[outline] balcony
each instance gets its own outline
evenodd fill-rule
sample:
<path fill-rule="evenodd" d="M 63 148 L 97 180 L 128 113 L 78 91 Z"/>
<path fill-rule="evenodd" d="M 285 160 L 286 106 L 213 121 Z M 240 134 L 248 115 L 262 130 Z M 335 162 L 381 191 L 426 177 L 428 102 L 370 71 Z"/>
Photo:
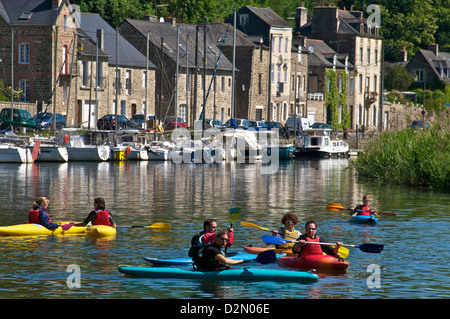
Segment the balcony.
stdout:
<path fill-rule="evenodd" d="M 323 93 L 308 93 L 307 97 L 309 101 L 310 100 L 324 101 L 324 97 Z"/>

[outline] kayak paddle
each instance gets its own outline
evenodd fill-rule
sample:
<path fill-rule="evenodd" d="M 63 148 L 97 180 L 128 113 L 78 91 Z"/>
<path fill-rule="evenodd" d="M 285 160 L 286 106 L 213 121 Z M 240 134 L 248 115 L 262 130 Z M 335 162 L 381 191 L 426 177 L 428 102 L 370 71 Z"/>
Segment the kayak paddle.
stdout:
<path fill-rule="evenodd" d="M 262 252 L 257 255 L 256 261 L 262 264 L 267 264 L 275 262 L 277 260 L 276 253 L 273 249 L 269 249 L 267 250 Z"/>
<path fill-rule="evenodd" d="M 265 228 L 252 223 L 246 222 L 242 222 L 241 220 L 241 225 L 246 226 L 253 227 L 262 230 L 271 232 L 272 231 L 267 228 Z M 341 257 L 341 258 L 345 259 L 347 258 L 349 254 L 349 250 L 346 248 L 341 246 L 338 251 Z M 286 235 L 285 236 L 290 238 L 297 239 L 292 236 Z"/>
<path fill-rule="evenodd" d="M 380 244 L 368 243 L 362 243 L 364 244 L 357 245 L 343 244 L 342 246 L 350 247 L 355 248 L 359 248 L 361 251 L 369 253 L 380 253 L 384 250 L 384 245 Z M 299 242 L 297 241 L 288 241 L 276 236 L 262 236 L 262 239 L 265 243 L 270 244 L 283 244 L 291 242 Z M 312 244 L 329 245 L 333 245 L 333 243 L 310 242 L 309 242 L 305 243 Z"/>
<path fill-rule="evenodd" d="M 63 224 L 65 225 L 61 225 L 61 228 L 65 231 L 66 231 L 72 227 L 74 225 L 72 224 Z"/>
<path fill-rule="evenodd" d="M 171 224 L 169 223 L 155 223 L 149 226 L 142 225 L 134 226 L 121 225 L 115 226 L 118 228 L 147 228 L 151 229 L 156 232 L 169 232 L 171 229 Z"/>
<path fill-rule="evenodd" d="M 233 223 L 234 222 L 239 218 L 241 211 L 241 207 L 234 207 L 229 209 L 228 218 L 228 219 L 230 222 L 230 227 L 232 227 Z M 225 247 L 225 255 L 226 257 L 228 247 Z"/>
<path fill-rule="evenodd" d="M 339 204 L 335 204 L 331 203 L 327 205 L 327 210 L 331 211 L 335 211 L 337 212 L 343 210 L 352 210 L 349 208 L 345 208 L 341 205 Z M 376 211 L 377 214 L 382 214 L 390 216 L 396 216 L 396 213 L 388 212 L 384 212 Z"/>

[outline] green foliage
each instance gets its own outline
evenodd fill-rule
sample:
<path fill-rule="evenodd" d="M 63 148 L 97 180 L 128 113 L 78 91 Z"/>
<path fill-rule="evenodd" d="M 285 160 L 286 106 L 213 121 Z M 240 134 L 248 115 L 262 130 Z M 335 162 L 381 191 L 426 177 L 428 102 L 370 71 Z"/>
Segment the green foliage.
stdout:
<path fill-rule="evenodd" d="M 447 121 L 441 124 L 439 122 L 428 129 L 422 130 L 417 130 L 407 129 L 395 132 L 387 132 L 380 135 L 379 138 L 372 140 L 370 144 L 366 147 L 364 152 L 359 154 L 353 164 L 360 178 L 377 180 L 381 182 L 395 184 L 423 186 L 446 191 L 450 191 L 450 136 Z"/>
<path fill-rule="evenodd" d="M 338 111 L 339 96 L 337 84 L 337 72 L 327 68 L 326 73 L 326 80 L 327 86 L 325 92 L 325 104 L 327 111 L 327 121 L 332 129 L 333 130 L 340 130 Z"/>
<path fill-rule="evenodd" d="M 392 67 L 387 67 L 385 70 L 384 83 L 384 87 L 389 91 L 393 90 L 406 91 L 414 81 L 414 76 L 409 72 L 402 66 L 398 65 Z"/>

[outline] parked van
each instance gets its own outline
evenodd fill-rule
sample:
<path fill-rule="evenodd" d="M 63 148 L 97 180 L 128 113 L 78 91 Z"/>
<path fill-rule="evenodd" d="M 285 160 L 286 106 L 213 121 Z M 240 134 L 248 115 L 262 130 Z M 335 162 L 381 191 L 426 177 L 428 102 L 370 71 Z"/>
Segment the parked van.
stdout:
<path fill-rule="evenodd" d="M 310 128 L 311 125 L 308 119 L 307 118 L 303 118 L 298 115 L 295 119 L 297 124 L 296 124 L 294 128 L 294 116 L 289 116 L 286 122 L 286 128 L 292 133 L 294 133 L 294 130 L 300 131 L 298 130 L 304 131 Z"/>
<path fill-rule="evenodd" d="M 33 129 L 37 129 L 38 125 L 34 121 L 29 112 L 26 110 L 21 109 L 3 108 L 0 114 L 0 129 L 9 129 L 12 125 L 14 129 L 21 127 Z M 11 113 L 13 114 L 12 121 L 11 120 Z"/>

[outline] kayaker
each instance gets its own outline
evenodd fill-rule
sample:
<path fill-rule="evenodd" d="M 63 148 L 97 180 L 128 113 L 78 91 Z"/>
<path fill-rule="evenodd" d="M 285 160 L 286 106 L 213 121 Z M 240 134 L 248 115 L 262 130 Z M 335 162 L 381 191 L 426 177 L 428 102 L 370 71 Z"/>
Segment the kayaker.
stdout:
<path fill-rule="evenodd" d="M 298 240 L 301 235 L 301 231 L 295 230 L 295 226 L 298 222 L 298 218 L 296 214 L 292 213 L 287 213 L 282 217 L 281 222 L 284 226 L 279 228 L 276 230 L 272 230 L 272 235 L 277 236 L 289 241 L 293 241 Z M 280 248 L 282 249 L 289 248 L 293 248 L 294 243 L 288 243 L 276 245 L 276 248 Z"/>
<path fill-rule="evenodd" d="M 213 243 L 204 247 L 198 251 L 198 255 L 193 258 L 195 267 L 197 270 L 204 271 L 212 270 L 229 269 L 230 265 L 234 265 L 239 264 L 245 262 L 241 259 L 235 260 L 225 257 L 221 250 L 223 247 L 224 249 L 229 240 L 229 234 L 228 230 L 222 230 L 217 233 L 214 239 Z"/>
<path fill-rule="evenodd" d="M 86 226 L 90 221 L 92 225 L 103 225 L 110 226 L 116 229 L 116 224 L 114 219 L 111 213 L 106 209 L 105 200 L 102 198 L 94 198 L 94 210 L 90 212 L 88 216 L 84 221 L 79 223 L 71 222 L 74 226 Z"/>
<path fill-rule="evenodd" d="M 362 201 L 363 199 L 363 204 L 357 206 L 353 209 L 350 210 L 350 215 L 354 216 L 357 215 L 362 215 L 371 216 L 369 215 L 377 216 L 375 209 L 374 209 L 370 206 L 369 205 L 370 199 L 369 195 L 364 195 Z"/>
<path fill-rule="evenodd" d="M 212 219 L 206 219 L 203 223 L 203 231 L 193 236 L 191 240 L 191 247 L 188 253 L 189 257 L 193 257 L 197 250 L 201 248 L 205 245 L 213 243 L 215 239 L 216 235 L 217 228 L 217 224 L 216 220 Z M 230 247 L 233 243 L 234 240 L 233 229 L 230 225 L 227 230 L 228 234 L 229 241 L 227 242 L 226 247 Z"/>
<path fill-rule="evenodd" d="M 49 200 L 45 197 L 40 197 L 33 203 L 32 207 L 33 209 L 29 211 L 29 218 L 28 222 L 31 223 L 43 225 L 45 227 L 50 230 L 53 230 L 59 227 L 59 225 L 51 222 L 51 220 L 47 211 L 48 206 L 49 204 Z"/>
<path fill-rule="evenodd" d="M 340 258 L 338 251 L 342 244 L 342 242 L 336 242 L 334 249 L 331 245 L 309 244 L 305 242 L 327 242 L 325 240 L 316 234 L 317 230 L 317 223 L 312 220 L 308 220 L 305 225 L 305 234 L 300 236 L 299 242 L 294 245 L 292 249 L 292 253 L 297 253 L 301 256 L 308 255 L 323 255 L 323 253 L 333 256 L 337 258 Z"/>

